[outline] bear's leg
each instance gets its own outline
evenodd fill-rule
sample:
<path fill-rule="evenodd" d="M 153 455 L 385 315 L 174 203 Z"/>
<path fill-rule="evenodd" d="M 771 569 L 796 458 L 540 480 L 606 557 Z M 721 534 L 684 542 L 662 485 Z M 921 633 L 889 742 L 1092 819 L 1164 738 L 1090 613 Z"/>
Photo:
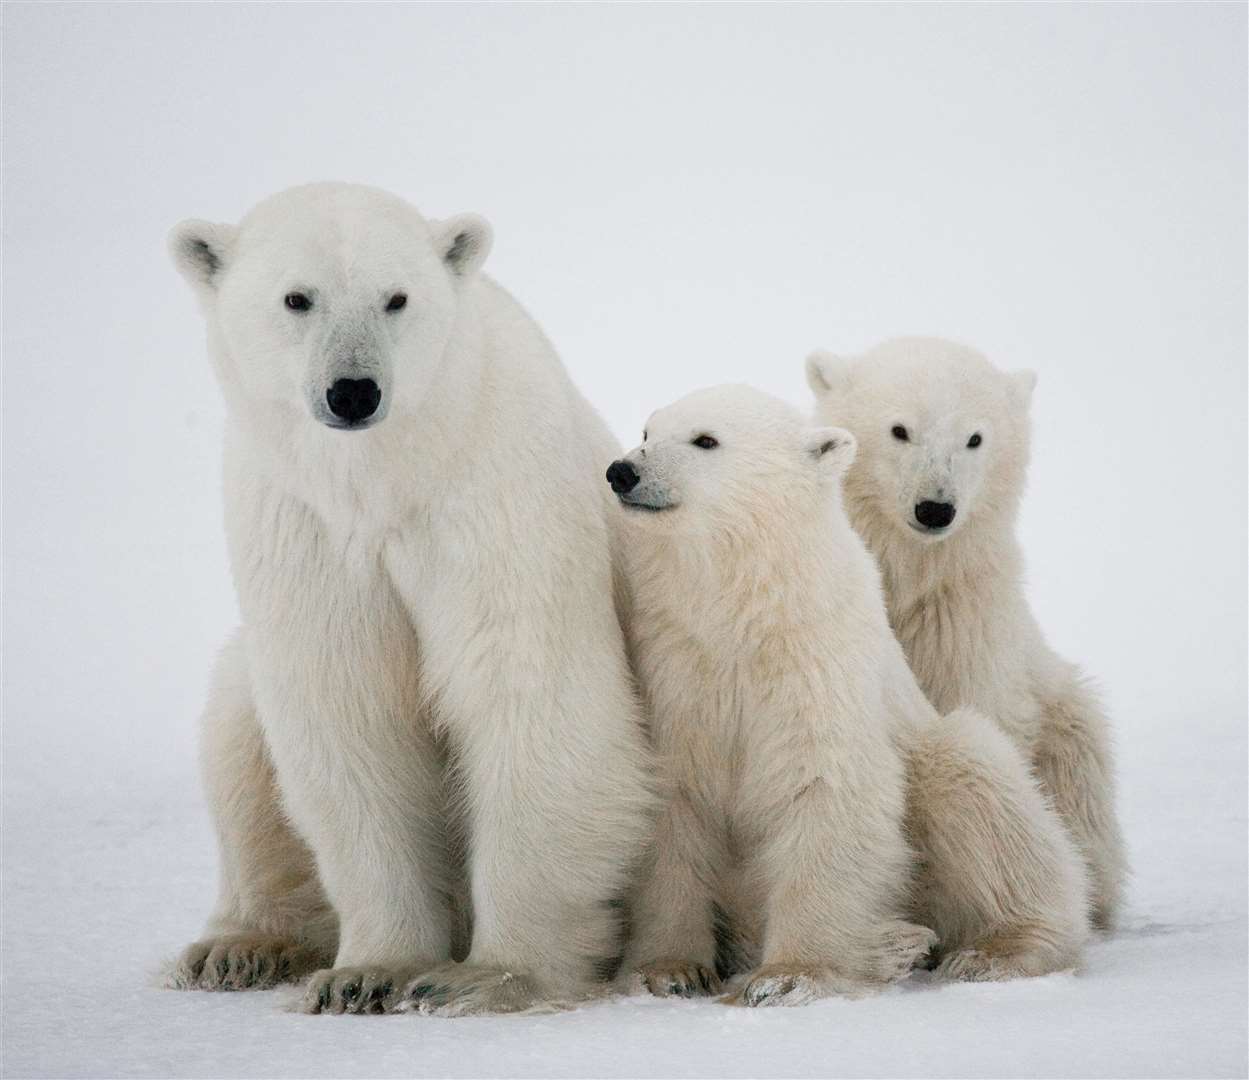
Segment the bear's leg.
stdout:
<path fill-rule="evenodd" d="M 632 934 L 621 973 L 629 986 L 646 989 L 657 996 L 695 996 L 718 992 L 720 984 L 716 971 L 716 948 L 713 885 L 726 868 L 727 856 L 722 839 L 704 818 L 695 812 L 684 793 L 676 792 L 662 810 L 632 910 Z"/>
<path fill-rule="evenodd" d="M 1093 694 L 1074 678 L 1042 700 L 1042 724 L 1032 761 L 1044 791 L 1048 794 L 1084 856 L 1089 871 L 1093 924 L 1101 930 L 1114 929 L 1127 869 L 1126 854 L 1114 806 L 1115 782 L 1108 723 Z"/>
<path fill-rule="evenodd" d="M 1045 801 L 1015 747 L 997 727 L 972 710 L 961 709 L 939 719 L 917 736 L 909 767 L 908 825 L 921 859 L 920 916 L 937 930 L 941 953 L 940 974 L 967 980 L 1003 979 L 1048 973 L 1076 965 L 1087 933 L 1087 886 L 1083 865 L 1061 822 Z"/>
<path fill-rule="evenodd" d="M 470 564 L 457 548 L 457 558 L 404 589 L 424 647 L 422 670 L 435 696 L 464 792 L 474 922 L 470 952 L 464 963 L 419 972 L 394 1004 L 397 1010 L 450 1015 L 548 1008 L 602 990 L 606 968 L 619 956 L 622 932 L 620 905 L 652 827 L 654 796 L 646 769 L 647 753 L 604 563 L 602 581 L 568 596 L 553 593 L 544 574 L 519 574 L 494 557 Z M 528 538 L 518 546 L 531 553 L 537 550 Z"/>
<path fill-rule="evenodd" d="M 884 758 L 877 768 L 864 748 L 829 747 L 827 761 L 815 760 L 815 753 L 793 772 L 811 770 L 812 778 L 797 791 L 775 783 L 742 789 L 743 802 L 753 807 L 759 841 L 753 865 L 748 871 L 764 882 L 767 892 L 761 966 L 752 971 L 729 999 L 731 1003 L 751 1006 L 796 1005 L 833 994 L 855 996 L 870 992 L 907 975 L 935 944 L 933 931 L 903 920 L 911 857 L 902 835 L 900 768 Z"/>
<path fill-rule="evenodd" d="M 235 492 L 235 533 L 245 557 L 234 560 L 241 605 L 247 619 L 247 661 L 256 705 L 287 815 L 313 853 L 322 887 L 339 921 L 338 945 L 333 969 L 315 972 L 302 1003 L 308 1012 L 373 1012 L 412 972 L 451 959 L 455 881 L 444 786 L 445 754 L 424 707 L 420 648 L 412 622 L 380 563 L 348 545 L 300 500 L 258 481 Z"/>
<path fill-rule="evenodd" d="M 168 979 L 171 986 L 182 989 L 235 990 L 268 988 L 282 981 L 300 979 L 331 959 L 336 945 L 336 921 L 319 883 L 310 851 L 291 828 L 283 813 L 270 759 L 254 708 L 241 643 L 237 636 L 227 645 L 217 664 L 203 721 L 201 766 L 218 839 L 220 873 L 219 900 L 202 939 L 184 949 Z"/>
<path fill-rule="evenodd" d="M 355 737 L 337 746 L 329 745 L 315 784 L 288 782 L 301 824 L 314 845 L 322 879 L 340 919 L 340 941 L 333 967 L 317 971 L 308 982 L 301 1007 L 308 1012 L 381 1012 L 415 973 L 450 959 L 456 934 L 456 889 L 443 786 L 444 761 L 426 720 L 416 708 L 402 731 L 384 733 L 375 747 Z M 310 726 L 327 732 L 340 716 L 315 715 Z M 367 690 L 359 688 L 354 700 L 365 701 Z M 371 718 L 389 727 L 389 718 Z"/>

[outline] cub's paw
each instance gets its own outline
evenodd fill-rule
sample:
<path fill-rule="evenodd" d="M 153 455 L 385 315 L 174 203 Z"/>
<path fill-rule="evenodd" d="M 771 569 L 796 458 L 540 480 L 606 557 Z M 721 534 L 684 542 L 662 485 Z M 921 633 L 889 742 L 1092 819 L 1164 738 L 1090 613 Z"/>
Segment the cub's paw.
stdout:
<path fill-rule="evenodd" d="M 953 953 L 944 958 L 934 971 L 938 977 L 954 981 L 983 982 L 988 981 L 1003 981 L 1020 977 L 1024 974 L 1012 965 L 975 948 L 967 948 Z"/>
<path fill-rule="evenodd" d="M 874 993 L 879 987 L 847 977 L 828 968 L 819 968 L 783 965 L 765 965 L 748 974 L 739 988 L 722 999 L 726 1004 L 751 1007 L 794 1006 L 805 1005 L 821 998 L 832 996 L 861 997 Z"/>
<path fill-rule="evenodd" d="M 697 963 L 674 961 L 645 965 L 630 975 L 629 986 L 635 993 L 645 990 L 658 997 L 692 997 L 719 994 L 721 987 L 721 980 L 713 969 Z"/>
<path fill-rule="evenodd" d="M 1057 942 L 1040 927 L 1024 925 L 1002 930 L 980 938 L 967 947 L 952 952 L 943 958 L 936 970 L 937 976 L 960 981 L 1001 981 L 1045 975 L 1074 969 L 1079 963 L 1078 947 Z"/>
<path fill-rule="evenodd" d="M 938 942 L 937 934 L 927 927 L 899 920 L 891 923 L 884 931 L 872 958 L 871 978 L 886 984 L 895 982 L 907 976 L 918 966 L 922 966 Z"/>
<path fill-rule="evenodd" d="M 185 949 L 170 972 L 167 983 L 171 988 L 228 991 L 268 989 L 282 982 L 299 980 L 325 962 L 325 957 L 315 949 L 288 939 L 256 934 L 233 934 L 196 942 Z"/>
<path fill-rule="evenodd" d="M 571 1001 L 561 1001 L 541 990 L 530 976 L 501 969 L 465 964 L 450 963 L 425 971 L 401 985 L 385 1004 L 388 1012 L 408 1012 L 449 1017 L 480 1014 L 557 1011 L 568 1006 Z"/>
<path fill-rule="evenodd" d="M 949 980 L 974 982 L 1015 980 L 1072 970 L 1078 965 L 1075 957 L 1057 954 L 1053 950 L 1041 949 L 1014 951 L 996 949 L 993 941 L 957 951 L 944 958 L 935 970 L 936 975 Z"/>
<path fill-rule="evenodd" d="M 359 1014 L 386 1012 L 386 1004 L 397 988 L 403 986 L 411 976 L 411 971 L 372 966 L 334 968 L 317 971 L 308 982 L 298 1009 L 306 1013 Z"/>

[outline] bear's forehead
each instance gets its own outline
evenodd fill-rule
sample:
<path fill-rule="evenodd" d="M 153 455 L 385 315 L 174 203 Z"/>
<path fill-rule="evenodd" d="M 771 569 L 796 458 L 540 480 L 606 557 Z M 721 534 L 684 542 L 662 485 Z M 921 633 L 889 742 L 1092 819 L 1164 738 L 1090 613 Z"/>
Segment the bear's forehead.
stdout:
<path fill-rule="evenodd" d="M 355 185 L 309 185 L 276 195 L 258 205 L 239 224 L 239 243 L 244 251 L 263 247 L 272 250 L 280 248 L 310 261 L 365 265 L 382 261 L 392 261 L 429 250 L 429 226 L 414 208 L 394 196 Z"/>
<path fill-rule="evenodd" d="M 648 424 L 648 432 L 661 437 L 671 435 L 681 436 L 694 430 L 749 435 L 760 438 L 769 438 L 802 427 L 802 418 L 798 410 L 762 391 L 743 385 L 725 385 L 698 390 L 653 414 Z"/>
<path fill-rule="evenodd" d="M 236 258 L 242 274 L 267 279 L 276 274 L 291 284 L 309 288 L 368 292 L 426 279 L 430 268 L 437 262 L 427 234 L 397 229 L 364 227 L 354 220 L 314 219 L 254 223 L 240 232 Z"/>
<path fill-rule="evenodd" d="M 918 421 L 936 421 L 944 417 L 977 416 L 999 412 L 1005 405 L 1004 376 L 981 358 L 973 355 L 909 355 L 870 359 L 863 365 L 858 383 L 860 405 L 870 410 L 907 415 Z"/>

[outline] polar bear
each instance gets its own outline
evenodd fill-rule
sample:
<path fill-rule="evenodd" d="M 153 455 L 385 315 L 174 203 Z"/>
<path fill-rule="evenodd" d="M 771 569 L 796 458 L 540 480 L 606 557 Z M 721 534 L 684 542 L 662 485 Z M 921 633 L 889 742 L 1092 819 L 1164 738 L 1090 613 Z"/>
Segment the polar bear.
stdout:
<path fill-rule="evenodd" d="M 641 444 L 607 470 L 625 520 L 623 557 L 635 605 L 630 634 L 665 789 L 658 830 L 636 896 L 624 974 L 659 995 L 710 993 L 718 988 L 716 910 L 724 913 L 747 970 L 731 1000 L 748 1005 L 795 1004 L 830 993 L 867 991 L 904 975 L 935 943 L 929 925 L 939 938 L 940 971 L 955 978 L 986 979 L 1047 972 L 1075 964 L 1086 932 L 1085 885 L 1078 857 L 1009 742 L 970 710 L 940 720 L 919 689 L 888 626 L 876 567 L 840 506 L 840 478 L 855 457 L 855 437 L 838 427 L 811 428 L 792 407 L 749 387 L 727 386 L 697 392 L 651 416 Z"/>
<path fill-rule="evenodd" d="M 491 228 L 475 214 L 429 222 L 399 197 L 358 185 L 313 184 L 274 195 L 234 226 L 187 221 L 172 230 L 171 254 L 203 304 L 212 359 L 227 402 L 225 520 L 243 627 L 220 659 L 204 718 L 204 769 L 222 855 L 220 897 L 203 939 L 186 950 L 174 972 L 175 985 L 208 989 L 260 987 L 315 971 L 303 1002 L 309 1012 L 416 1010 L 450 1015 L 531 1008 L 587 992 L 605 960 L 619 954 L 618 901 L 651 827 L 651 772 L 617 610 L 607 511 L 612 500 L 596 481 L 598 463 L 618 451 L 608 431 L 570 382 L 547 339 L 518 303 L 479 271 L 491 245 Z"/>
<path fill-rule="evenodd" d="M 970 349 L 943 340 L 914 338 L 888 341 L 859 358 L 839 358 L 821 351 L 808 358 L 807 372 L 821 422 L 842 424 L 857 435 L 861 451 L 845 482 L 846 504 L 853 523 L 881 564 L 891 622 L 924 692 L 940 711 L 968 705 L 994 719 L 1027 759 L 1088 863 L 1094 926 L 1111 929 L 1120 906 L 1127 861 L 1114 806 L 1114 774 L 1109 726 L 1100 705 L 1078 669 L 1055 654 L 1045 642 L 1022 589 L 1023 560 L 1014 531 L 1029 453 L 1029 404 L 1036 377 L 1030 372 L 1003 374 Z"/>

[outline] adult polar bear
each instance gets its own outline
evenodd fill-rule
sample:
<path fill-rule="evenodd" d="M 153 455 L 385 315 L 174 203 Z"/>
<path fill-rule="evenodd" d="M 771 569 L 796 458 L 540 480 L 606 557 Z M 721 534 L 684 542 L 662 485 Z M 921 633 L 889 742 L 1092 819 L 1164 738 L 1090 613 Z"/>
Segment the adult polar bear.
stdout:
<path fill-rule="evenodd" d="M 228 406 L 225 483 L 227 533 L 244 625 L 220 659 L 205 716 L 204 768 L 221 849 L 221 895 L 204 937 L 181 956 L 174 983 L 208 989 L 262 986 L 318 968 L 304 1001 L 309 1012 L 414 1008 L 445 1014 L 518 1009 L 584 992 L 619 945 L 615 899 L 648 832 L 650 804 L 643 739 L 614 602 L 607 501 L 597 477 L 619 448 L 573 385 L 537 325 L 505 291 L 478 272 L 492 242 L 488 224 L 472 214 L 429 223 L 400 198 L 359 185 L 317 184 L 288 190 L 261 203 L 236 226 L 185 221 L 170 236 L 174 259 L 203 302 L 213 360 Z M 464 881 L 471 892 L 471 947 L 461 964 L 463 899 Z"/>

